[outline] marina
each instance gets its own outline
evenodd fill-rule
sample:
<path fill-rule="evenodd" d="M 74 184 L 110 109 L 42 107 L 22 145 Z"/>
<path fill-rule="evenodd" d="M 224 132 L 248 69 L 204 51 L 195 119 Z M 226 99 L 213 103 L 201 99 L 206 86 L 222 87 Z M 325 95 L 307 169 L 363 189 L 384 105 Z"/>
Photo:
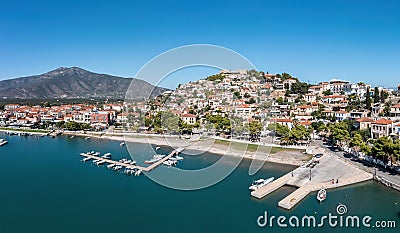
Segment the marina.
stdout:
<path fill-rule="evenodd" d="M 176 163 L 177 160 L 182 160 L 182 157 L 175 158 L 176 161 L 168 159 L 174 159 L 173 157 L 176 156 L 184 150 L 184 148 L 175 149 L 166 156 L 162 155 L 157 155 L 155 160 L 147 167 L 140 166 L 136 164 L 136 161 L 126 159 L 122 159 L 117 161 L 111 159 L 111 153 L 107 153 L 100 157 L 100 152 L 96 152 L 92 151 L 91 152 L 81 153 L 80 156 L 86 157 L 81 161 L 85 162 L 93 159 L 94 164 L 99 166 L 108 163 L 107 168 L 112 169 L 116 171 L 124 168 L 131 173 L 132 172 L 128 170 L 136 171 L 140 171 L 139 174 L 143 171 L 148 172 L 152 170 L 162 164 L 169 166 L 171 166 Z"/>
<path fill-rule="evenodd" d="M 345 186 L 362 182 L 373 179 L 373 175 L 358 168 L 353 166 L 347 162 L 331 154 L 327 154 L 322 157 L 316 159 L 315 157 L 304 165 L 282 176 L 276 180 L 252 192 L 250 195 L 256 198 L 261 199 L 282 187 L 286 185 L 298 188 L 282 200 L 278 202 L 278 206 L 287 209 L 291 209 L 311 193 L 314 192 L 324 190 L 319 199 L 324 201 L 327 196 L 326 190 Z"/>

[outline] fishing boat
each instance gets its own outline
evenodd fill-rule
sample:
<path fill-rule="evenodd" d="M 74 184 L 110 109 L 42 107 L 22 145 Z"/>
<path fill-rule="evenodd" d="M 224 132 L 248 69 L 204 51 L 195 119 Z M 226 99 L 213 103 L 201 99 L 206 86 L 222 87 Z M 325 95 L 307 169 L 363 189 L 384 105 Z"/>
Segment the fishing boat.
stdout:
<path fill-rule="evenodd" d="M 265 186 L 270 183 L 274 180 L 274 177 L 271 177 L 267 179 L 260 179 L 256 180 L 249 186 L 249 190 L 254 191 L 264 186 Z"/>
<path fill-rule="evenodd" d="M 9 142 L 3 139 L 0 139 L 0 146 L 2 146 L 8 143 Z"/>
<path fill-rule="evenodd" d="M 324 201 L 326 199 L 327 195 L 327 193 L 325 189 L 322 189 L 318 191 L 317 196 L 317 200 L 320 202 Z"/>

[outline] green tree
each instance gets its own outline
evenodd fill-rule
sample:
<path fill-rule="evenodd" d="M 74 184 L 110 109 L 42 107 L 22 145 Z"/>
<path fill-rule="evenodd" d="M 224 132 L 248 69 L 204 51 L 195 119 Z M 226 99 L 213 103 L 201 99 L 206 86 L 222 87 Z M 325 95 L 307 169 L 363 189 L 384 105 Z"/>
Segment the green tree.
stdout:
<path fill-rule="evenodd" d="M 248 125 L 248 127 L 250 135 L 256 136 L 260 135 L 262 128 L 262 124 L 260 122 L 256 121 L 251 121 Z"/>
<path fill-rule="evenodd" d="M 365 108 L 369 110 L 370 108 L 371 110 L 371 104 L 372 104 L 371 102 L 370 89 L 368 86 L 367 91 L 365 95 Z"/>
<path fill-rule="evenodd" d="M 380 102 L 380 98 L 379 91 L 378 87 L 375 87 L 374 89 L 374 93 L 373 97 L 374 103 L 379 103 Z"/>

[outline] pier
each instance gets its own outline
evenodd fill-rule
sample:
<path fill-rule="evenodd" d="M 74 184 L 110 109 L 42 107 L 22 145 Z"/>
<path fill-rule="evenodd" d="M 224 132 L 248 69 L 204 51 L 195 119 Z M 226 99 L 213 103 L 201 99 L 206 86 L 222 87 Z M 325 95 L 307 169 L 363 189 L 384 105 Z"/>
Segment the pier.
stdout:
<path fill-rule="evenodd" d="M 87 157 L 89 161 L 91 159 L 101 161 L 101 164 L 107 163 L 116 165 L 121 166 L 128 169 L 138 169 L 145 172 L 148 172 L 152 170 L 162 164 L 163 162 L 180 153 L 185 149 L 183 148 L 177 148 L 179 149 L 175 149 L 166 156 L 165 156 L 160 160 L 152 164 L 147 167 L 140 166 L 138 165 L 134 165 L 117 161 L 111 159 L 105 158 L 98 156 L 85 153 L 82 153 L 81 156 Z"/>
<path fill-rule="evenodd" d="M 298 188 L 292 193 L 280 201 L 279 201 L 278 206 L 287 209 L 291 209 L 312 192 L 322 189 L 332 189 L 362 182 L 373 179 L 373 175 L 358 168 L 346 161 L 338 157 L 330 154 L 326 154 L 319 159 L 313 159 L 315 165 L 313 166 L 311 162 L 288 173 L 267 185 L 256 190 L 250 193 L 254 197 L 260 199 L 277 190 L 284 185 L 290 185 Z"/>

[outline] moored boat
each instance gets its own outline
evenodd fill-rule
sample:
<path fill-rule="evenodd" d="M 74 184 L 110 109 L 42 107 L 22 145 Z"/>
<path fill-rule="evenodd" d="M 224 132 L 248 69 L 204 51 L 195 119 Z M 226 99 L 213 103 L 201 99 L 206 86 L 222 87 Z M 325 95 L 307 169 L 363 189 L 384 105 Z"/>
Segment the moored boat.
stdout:
<path fill-rule="evenodd" d="M 3 139 L 0 139 L 0 146 L 2 146 L 8 143 L 9 142 Z"/>
<path fill-rule="evenodd" d="M 324 201 L 326 199 L 327 195 L 327 193 L 325 189 L 322 189 L 318 191 L 317 196 L 317 200 L 320 202 Z"/>
<path fill-rule="evenodd" d="M 256 180 L 249 186 L 249 190 L 254 191 L 260 188 L 265 186 L 270 183 L 274 180 L 274 177 L 271 177 L 267 179 L 260 179 Z"/>

